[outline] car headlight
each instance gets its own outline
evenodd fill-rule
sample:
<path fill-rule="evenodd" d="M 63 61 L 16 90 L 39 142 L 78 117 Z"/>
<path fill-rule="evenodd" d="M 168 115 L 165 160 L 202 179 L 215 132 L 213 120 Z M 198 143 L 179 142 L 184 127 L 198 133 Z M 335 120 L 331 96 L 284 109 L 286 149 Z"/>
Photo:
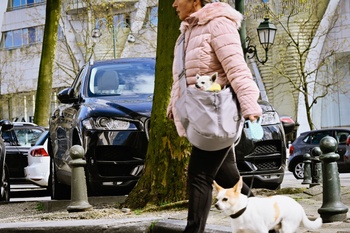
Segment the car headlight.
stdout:
<path fill-rule="evenodd" d="M 99 117 L 95 119 L 91 118 L 90 118 L 83 121 L 83 125 L 86 129 L 109 130 L 136 130 L 137 128 L 135 124 L 129 122 L 124 120 L 116 119 L 105 117 Z"/>
<path fill-rule="evenodd" d="M 275 112 L 267 112 L 263 113 L 261 117 L 262 118 L 261 123 L 261 125 L 267 125 L 276 124 L 280 123 L 280 120 L 278 114 Z"/>

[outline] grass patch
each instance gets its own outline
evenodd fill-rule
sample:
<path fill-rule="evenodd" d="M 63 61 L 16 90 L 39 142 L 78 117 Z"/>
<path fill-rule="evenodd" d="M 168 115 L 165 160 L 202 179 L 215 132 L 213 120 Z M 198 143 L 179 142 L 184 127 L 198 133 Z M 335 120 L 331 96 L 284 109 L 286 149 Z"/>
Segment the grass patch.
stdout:
<path fill-rule="evenodd" d="M 143 211 L 142 209 L 136 209 L 132 212 L 136 215 L 141 215 Z"/>
<path fill-rule="evenodd" d="M 302 193 L 308 188 L 281 188 L 283 189 L 276 190 L 276 193 L 280 195 L 287 194 L 295 194 Z"/>
<path fill-rule="evenodd" d="M 138 209 L 132 211 L 137 215 L 140 215 L 145 212 L 152 212 L 170 210 L 180 210 L 187 209 L 188 207 L 188 200 L 183 200 L 185 201 L 180 201 L 172 203 L 162 203 L 161 206 L 153 205 L 149 205 L 141 209 Z"/>
<path fill-rule="evenodd" d="M 38 202 L 36 205 L 35 209 L 38 211 L 44 211 L 45 209 L 45 207 L 43 203 L 42 202 Z"/>

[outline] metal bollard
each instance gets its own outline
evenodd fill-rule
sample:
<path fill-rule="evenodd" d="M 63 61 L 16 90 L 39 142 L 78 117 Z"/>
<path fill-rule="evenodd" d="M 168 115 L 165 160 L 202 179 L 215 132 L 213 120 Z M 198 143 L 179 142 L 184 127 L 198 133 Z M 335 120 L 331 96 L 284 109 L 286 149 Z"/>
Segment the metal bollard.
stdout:
<path fill-rule="evenodd" d="M 312 159 L 311 169 L 312 183 L 310 184 L 310 188 L 311 187 L 322 184 L 322 163 L 319 157 L 322 153 L 320 147 L 314 147 L 311 151 L 311 161 Z"/>
<path fill-rule="evenodd" d="M 72 159 L 69 163 L 72 169 L 71 186 L 71 202 L 67 209 L 68 212 L 77 212 L 90 210 L 92 207 L 88 202 L 86 182 L 84 167 L 87 161 L 83 160 L 84 154 L 84 148 L 78 145 L 73 145 L 70 150 L 70 155 Z"/>
<path fill-rule="evenodd" d="M 304 168 L 304 179 L 302 183 L 303 184 L 310 184 L 312 183 L 311 174 L 312 174 L 311 169 L 311 163 L 312 163 L 311 159 L 311 155 L 309 153 L 305 153 L 303 156 Z"/>
<path fill-rule="evenodd" d="M 320 148 L 322 153 L 319 157 L 323 163 L 322 167 L 323 181 L 323 202 L 321 208 L 318 209 L 318 212 L 323 220 L 324 223 L 338 221 L 343 221 L 347 218 L 347 214 L 348 208 L 341 202 L 340 189 L 340 182 L 338 168 L 336 161 L 341 157 L 337 154 L 335 152 L 337 148 L 337 141 L 333 137 L 327 136 L 320 140 Z"/>

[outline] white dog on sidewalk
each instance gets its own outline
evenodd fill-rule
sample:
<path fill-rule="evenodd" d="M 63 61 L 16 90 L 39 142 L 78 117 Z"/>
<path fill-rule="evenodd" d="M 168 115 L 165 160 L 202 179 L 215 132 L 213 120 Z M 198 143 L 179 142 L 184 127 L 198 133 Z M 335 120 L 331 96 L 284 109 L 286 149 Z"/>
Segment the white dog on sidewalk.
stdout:
<path fill-rule="evenodd" d="M 225 189 L 221 187 L 214 181 L 214 187 L 217 192 L 215 207 L 220 210 L 223 210 L 227 215 L 231 217 L 232 233 L 268 233 L 268 231 L 274 229 L 284 233 L 295 233 L 302 222 L 307 229 L 316 229 L 322 227 L 322 219 L 318 218 L 314 221 L 310 221 L 307 217 L 303 208 L 300 204 L 293 199 L 287 196 L 278 195 L 269 197 L 248 197 L 241 192 L 243 182 L 241 177 L 238 183 L 232 189 Z"/>

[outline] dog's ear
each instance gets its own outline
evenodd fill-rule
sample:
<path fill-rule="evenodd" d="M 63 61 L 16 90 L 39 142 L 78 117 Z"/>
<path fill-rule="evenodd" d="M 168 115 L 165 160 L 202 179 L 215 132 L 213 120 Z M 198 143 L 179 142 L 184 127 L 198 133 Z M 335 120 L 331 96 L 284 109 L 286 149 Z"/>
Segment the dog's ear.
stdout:
<path fill-rule="evenodd" d="M 217 192 L 218 192 L 223 189 L 223 188 L 214 181 L 213 180 L 213 185 Z"/>
<path fill-rule="evenodd" d="M 210 78 L 212 82 L 214 82 L 218 76 L 218 74 L 216 71 L 215 74 L 214 72 Z"/>
<path fill-rule="evenodd" d="M 196 76 L 197 81 L 200 77 L 201 77 L 198 73 Z"/>
<path fill-rule="evenodd" d="M 241 175 L 239 180 L 233 188 L 234 192 L 239 193 L 241 193 L 241 191 L 243 184 L 243 180 Z"/>

